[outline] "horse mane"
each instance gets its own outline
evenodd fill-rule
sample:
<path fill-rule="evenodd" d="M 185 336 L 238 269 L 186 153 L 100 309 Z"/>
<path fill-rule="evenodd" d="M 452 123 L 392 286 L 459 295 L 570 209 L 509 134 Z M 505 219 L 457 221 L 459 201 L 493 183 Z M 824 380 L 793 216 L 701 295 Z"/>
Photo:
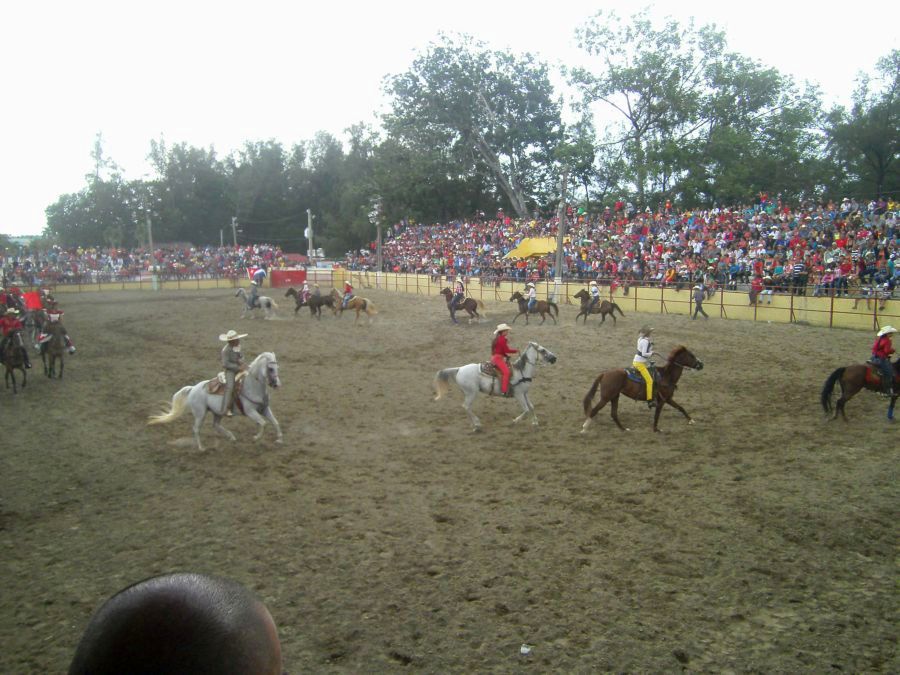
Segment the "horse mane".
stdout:
<path fill-rule="evenodd" d="M 529 342 L 525 349 L 523 349 L 519 356 L 514 363 L 512 367 L 522 370 L 526 361 L 525 356 L 526 352 L 530 347 L 535 346 L 536 348 L 536 343 L 532 342 Z"/>
<path fill-rule="evenodd" d="M 688 350 L 685 345 L 679 345 L 672 349 L 672 350 L 667 358 L 667 364 L 660 369 L 665 370 L 671 367 L 674 363 L 674 361 L 678 356 L 678 355 Z"/>

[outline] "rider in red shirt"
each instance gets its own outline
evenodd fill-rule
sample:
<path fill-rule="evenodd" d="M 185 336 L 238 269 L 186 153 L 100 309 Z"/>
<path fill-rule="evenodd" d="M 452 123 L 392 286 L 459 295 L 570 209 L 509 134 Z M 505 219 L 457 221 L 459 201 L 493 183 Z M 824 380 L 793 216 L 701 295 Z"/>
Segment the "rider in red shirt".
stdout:
<path fill-rule="evenodd" d="M 18 344 L 22 351 L 25 368 L 30 369 L 31 365 L 27 350 L 21 337 L 21 331 L 24 330 L 24 325 L 18 318 L 18 310 L 10 307 L 0 319 L 0 330 L 3 334 L 3 338 L 0 342 L 0 361 L 10 340 L 17 340 Z"/>
<path fill-rule="evenodd" d="M 889 396 L 892 392 L 893 376 L 893 366 L 890 359 L 891 354 L 895 353 L 891 339 L 891 334 L 899 332 L 893 326 L 885 326 L 877 332 L 876 340 L 873 344 L 871 362 L 878 367 L 881 373 L 883 393 Z"/>
<path fill-rule="evenodd" d="M 505 323 L 499 324 L 494 332 L 495 337 L 492 343 L 492 356 L 491 361 L 502 374 L 501 383 L 501 391 L 504 395 L 508 395 L 510 375 L 510 370 L 507 361 L 508 355 L 518 353 L 518 350 L 509 347 L 506 337 L 511 328 Z"/>

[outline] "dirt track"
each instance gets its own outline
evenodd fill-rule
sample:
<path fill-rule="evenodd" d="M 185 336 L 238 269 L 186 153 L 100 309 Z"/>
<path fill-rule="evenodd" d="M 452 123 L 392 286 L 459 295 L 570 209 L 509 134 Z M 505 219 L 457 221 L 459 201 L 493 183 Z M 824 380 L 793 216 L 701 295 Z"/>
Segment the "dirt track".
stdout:
<path fill-rule="evenodd" d="M 539 370 L 531 391 L 542 426 L 511 426 L 515 401 L 481 399 L 475 404 L 485 432 L 472 435 L 455 389 L 446 400 L 431 401 L 434 371 L 488 358 L 492 327 L 513 317 L 511 304 L 488 305 L 488 323 L 451 327 L 442 298 L 367 293 L 380 310 L 372 326 L 353 327 L 353 316 L 293 319 L 285 297 L 277 321 L 239 320 L 239 301 L 221 291 L 66 295 L 61 301 L 80 352 L 66 361 L 65 380 L 49 382 L 35 369 L 23 395 L 0 391 L 4 436 L 0 475 L 0 536 L 4 589 L 0 603 L 0 673 L 64 672 L 90 613 L 116 589 L 154 574 L 184 569 L 219 574 L 241 581 L 264 599 L 279 625 L 287 672 L 483 672 L 712 671 L 763 672 L 898 671 L 896 570 L 898 506 L 896 433 L 884 418 L 885 402 L 866 392 L 847 404 L 851 423 L 824 423 L 817 397 L 832 369 L 864 359 L 873 337 L 864 332 L 629 314 L 615 326 L 574 325 L 575 308 L 563 307 L 560 326 L 514 325 L 512 345 L 536 340 L 559 355 L 559 362 Z M 276 351 L 284 384 L 271 398 L 287 442 L 250 444 L 253 427 L 245 418 L 226 421 L 240 441 L 232 445 L 204 426 L 205 453 L 192 449 L 187 418 L 167 427 L 146 427 L 145 419 L 182 386 L 214 375 L 220 334 L 231 327 L 250 333 L 244 352 Z M 582 398 L 597 371 L 629 363 L 640 323 L 653 323 L 658 352 L 684 343 L 706 363 L 704 371 L 684 373 L 677 397 L 698 422 L 691 427 L 670 407 L 656 436 L 644 405 L 624 400 L 619 411 L 630 433 L 618 432 L 605 409 L 587 434 L 580 434 Z"/>

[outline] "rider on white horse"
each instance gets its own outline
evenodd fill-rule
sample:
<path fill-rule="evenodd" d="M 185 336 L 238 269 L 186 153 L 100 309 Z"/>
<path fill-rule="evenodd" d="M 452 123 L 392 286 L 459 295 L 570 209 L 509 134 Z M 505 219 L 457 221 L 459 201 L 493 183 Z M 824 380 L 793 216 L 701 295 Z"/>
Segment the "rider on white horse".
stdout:
<path fill-rule="evenodd" d="M 227 343 L 221 352 L 221 361 L 226 380 L 226 388 L 223 396 L 222 407 L 218 414 L 232 416 L 234 404 L 233 396 L 236 375 L 245 368 L 243 357 L 241 353 L 240 339 L 246 337 L 248 334 L 239 334 L 233 330 L 229 330 L 228 332 L 219 336 L 219 340 Z"/>

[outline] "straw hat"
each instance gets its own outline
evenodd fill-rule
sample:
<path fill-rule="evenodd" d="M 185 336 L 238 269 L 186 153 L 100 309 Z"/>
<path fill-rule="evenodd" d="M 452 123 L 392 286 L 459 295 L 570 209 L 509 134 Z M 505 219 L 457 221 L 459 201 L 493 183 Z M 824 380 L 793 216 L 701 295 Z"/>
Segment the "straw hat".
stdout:
<path fill-rule="evenodd" d="M 646 325 L 641 327 L 639 334 L 644 335 L 649 335 L 653 330 L 653 328 L 649 326 Z"/>
<path fill-rule="evenodd" d="M 882 327 L 877 333 L 877 336 L 880 337 L 889 334 L 897 333 L 898 331 L 897 329 L 889 325 Z"/>
<path fill-rule="evenodd" d="M 590 283 L 591 286 L 596 286 L 597 284 L 598 283 L 594 280 L 593 279 Z"/>
<path fill-rule="evenodd" d="M 526 282 L 526 287 L 534 287 L 534 283 L 532 282 L 528 282 L 527 284 Z"/>
<path fill-rule="evenodd" d="M 233 330 L 229 330 L 228 332 L 219 336 L 220 341 L 228 342 L 234 340 L 243 339 L 241 338 L 247 337 L 248 334 L 239 334 Z"/>
<path fill-rule="evenodd" d="M 503 331 L 507 331 L 511 330 L 511 328 L 508 324 L 504 323 L 500 323 L 497 327 L 494 332 L 495 335 L 498 334 Z"/>

